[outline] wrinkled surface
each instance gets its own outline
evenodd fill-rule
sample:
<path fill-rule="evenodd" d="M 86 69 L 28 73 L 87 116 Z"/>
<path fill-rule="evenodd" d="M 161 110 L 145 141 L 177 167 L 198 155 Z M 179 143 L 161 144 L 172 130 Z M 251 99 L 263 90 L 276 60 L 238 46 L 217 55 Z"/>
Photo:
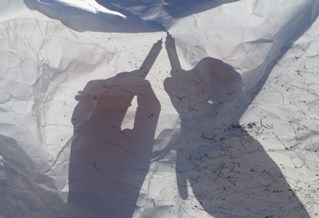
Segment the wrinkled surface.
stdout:
<path fill-rule="evenodd" d="M 124 15 L 126 19 L 115 14 L 86 10 L 75 1 L 0 0 L 0 217 L 84 217 L 219 217 L 318 217 L 318 119 L 319 23 L 318 17 L 319 2 L 315 0 L 281 0 L 197 1 L 111 1 L 85 1 Z"/>

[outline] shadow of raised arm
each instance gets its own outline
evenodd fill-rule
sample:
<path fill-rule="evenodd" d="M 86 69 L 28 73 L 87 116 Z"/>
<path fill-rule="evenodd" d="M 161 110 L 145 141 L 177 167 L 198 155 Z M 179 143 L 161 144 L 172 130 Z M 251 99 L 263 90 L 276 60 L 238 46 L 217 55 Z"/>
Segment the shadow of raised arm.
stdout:
<path fill-rule="evenodd" d="M 180 63 L 176 49 L 175 40 L 170 33 L 167 32 L 167 36 L 166 38 L 165 45 L 167 52 L 170 63 L 173 70 L 173 71 L 177 71 L 181 70 L 181 66 Z"/>
<path fill-rule="evenodd" d="M 140 68 L 141 72 L 144 77 L 145 78 L 149 72 L 154 63 L 158 56 L 162 48 L 162 40 L 158 40 L 152 47 L 150 51 L 145 59 L 142 64 Z"/>

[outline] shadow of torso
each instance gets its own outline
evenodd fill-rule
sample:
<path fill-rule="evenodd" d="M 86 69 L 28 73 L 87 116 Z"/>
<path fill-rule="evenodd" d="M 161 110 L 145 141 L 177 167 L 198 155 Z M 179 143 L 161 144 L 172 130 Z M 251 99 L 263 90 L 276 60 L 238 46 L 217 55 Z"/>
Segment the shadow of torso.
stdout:
<path fill-rule="evenodd" d="M 114 77 L 106 80 L 98 80 L 89 82 L 82 92 L 77 98 L 79 102 L 74 111 L 72 121 L 74 128 L 74 133 L 71 150 L 69 173 L 69 195 L 68 202 L 73 205 L 80 208 L 84 208 L 89 211 L 90 217 L 132 217 L 135 209 L 138 196 L 145 177 L 149 169 L 149 164 L 157 121 L 160 110 L 160 105 L 148 81 L 144 79 L 139 70 L 127 73 L 121 73 Z M 138 107 L 135 115 L 134 128 L 121 130 L 121 125 L 134 96 L 136 96 Z"/>
<path fill-rule="evenodd" d="M 173 68 L 171 73 L 172 77 L 167 78 L 164 83 L 166 90 L 170 97 L 172 103 L 180 116 L 181 122 L 181 131 L 167 147 L 176 149 L 176 172 L 179 195 L 184 199 L 189 199 L 189 193 L 190 187 L 200 205 L 194 205 L 194 209 L 203 210 L 214 217 L 221 217 L 225 218 L 236 217 L 296 217 L 303 218 L 309 216 L 303 205 L 287 182 L 276 163 L 271 159 L 260 143 L 246 132 L 239 124 L 239 119 L 248 106 L 244 104 L 245 94 L 241 90 L 241 77 L 232 67 L 219 60 L 211 58 L 204 58 L 192 71 L 185 71 L 179 68 Z M 171 59 L 172 66 L 180 66 L 176 61 Z M 173 51 L 171 57 L 177 58 Z"/>

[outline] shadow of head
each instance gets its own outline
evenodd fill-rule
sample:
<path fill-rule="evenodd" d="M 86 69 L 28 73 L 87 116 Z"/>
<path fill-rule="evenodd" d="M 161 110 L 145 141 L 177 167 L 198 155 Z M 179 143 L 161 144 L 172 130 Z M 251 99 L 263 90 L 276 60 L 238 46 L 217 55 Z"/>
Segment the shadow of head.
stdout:
<path fill-rule="evenodd" d="M 242 87 L 240 74 L 234 70 L 234 68 L 220 60 L 208 57 L 201 60 L 197 65 L 194 70 L 198 75 L 204 82 L 207 86 L 208 90 L 212 96 L 216 101 L 216 103 L 223 103 L 231 101 L 235 99 L 241 92 Z"/>
<path fill-rule="evenodd" d="M 177 111 L 182 115 L 190 117 L 191 116 L 199 116 L 207 114 L 218 114 L 220 110 L 224 110 L 223 105 L 228 105 L 232 106 L 231 102 L 235 102 L 235 101 L 242 91 L 242 86 L 241 77 L 239 73 L 235 71 L 233 67 L 215 58 L 208 57 L 201 60 L 192 70 L 186 71 L 178 69 L 172 69 L 171 76 L 164 81 L 165 88 L 170 97 L 173 104 Z"/>

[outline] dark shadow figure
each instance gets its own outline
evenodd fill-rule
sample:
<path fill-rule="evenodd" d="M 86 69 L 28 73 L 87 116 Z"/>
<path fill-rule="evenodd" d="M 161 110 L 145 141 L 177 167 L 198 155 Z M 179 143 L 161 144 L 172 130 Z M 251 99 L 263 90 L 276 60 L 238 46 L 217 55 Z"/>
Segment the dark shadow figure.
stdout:
<path fill-rule="evenodd" d="M 71 147 L 69 174 L 69 193 L 68 202 L 72 205 L 90 212 L 90 214 L 82 217 L 111 217 L 128 218 L 133 216 L 140 190 L 149 168 L 156 127 L 160 110 L 160 104 L 153 91 L 149 82 L 145 78 L 156 59 L 162 47 L 162 41 L 155 43 L 139 70 L 120 73 L 114 77 L 104 80 L 98 80 L 89 82 L 84 89 L 76 98 L 79 102 L 74 110 L 72 121 L 74 128 L 74 134 Z M 138 106 L 136 110 L 133 128 L 121 130 L 121 125 L 134 97 L 136 97 Z"/>
<path fill-rule="evenodd" d="M 168 34 L 166 42 L 166 47 L 172 68 L 171 77 L 167 78 L 164 83 L 165 89 L 170 97 L 172 103 L 180 116 L 181 122 L 181 131 L 166 148 L 158 152 L 158 160 L 172 149 L 176 150 L 176 170 L 178 191 L 182 199 L 189 199 L 188 191 L 190 187 L 201 206 L 195 205 L 194 209 L 203 209 L 209 214 L 216 218 L 245 217 L 292 217 L 305 218 L 309 216 L 303 205 L 287 182 L 276 163 L 267 154 L 262 145 L 244 129 L 254 129 L 256 124 L 250 123 L 244 128 L 240 126 L 239 120 L 251 101 L 246 101 L 247 93 L 242 93 L 242 86 L 240 74 L 229 65 L 220 60 L 208 57 L 200 61 L 194 69 L 186 71 L 181 68 L 175 46 L 174 39 Z"/>

